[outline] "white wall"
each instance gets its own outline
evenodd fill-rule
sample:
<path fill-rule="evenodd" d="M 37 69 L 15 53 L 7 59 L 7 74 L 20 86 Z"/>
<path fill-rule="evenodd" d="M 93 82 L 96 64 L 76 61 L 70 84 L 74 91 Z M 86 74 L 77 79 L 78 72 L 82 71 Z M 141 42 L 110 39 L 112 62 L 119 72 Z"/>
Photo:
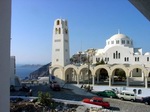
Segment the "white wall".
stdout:
<path fill-rule="evenodd" d="M 68 26 L 64 23 L 68 22 L 66 20 L 58 19 L 56 20 L 55 20 L 54 24 L 53 33 L 52 48 L 52 66 L 58 65 L 63 66 L 67 66 L 65 65 L 69 64 L 70 60 L 69 61 L 70 57 L 69 44 L 69 39 L 68 32 L 66 35 L 65 31 L 68 30 Z M 57 33 L 56 29 L 60 29 L 61 31 L 60 35 L 58 30 L 58 32 Z M 60 24 L 58 25 L 57 26 L 57 22 L 58 20 Z"/>
<path fill-rule="evenodd" d="M 9 90 L 10 84 L 10 33 L 11 25 L 10 27 L 11 23 L 11 0 L 0 0 L 0 56 L 1 54 L 0 59 L 0 78 L 1 76 L 0 81 L 0 112 L 10 112 L 10 88 Z"/>

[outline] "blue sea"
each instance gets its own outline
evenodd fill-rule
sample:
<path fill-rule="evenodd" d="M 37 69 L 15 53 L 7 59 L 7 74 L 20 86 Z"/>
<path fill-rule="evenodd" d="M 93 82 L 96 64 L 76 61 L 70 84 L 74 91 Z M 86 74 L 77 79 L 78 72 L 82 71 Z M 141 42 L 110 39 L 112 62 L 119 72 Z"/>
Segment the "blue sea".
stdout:
<path fill-rule="evenodd" d="M 30 66 L 16 65 L 16 75 L 21 79 L 25 79 L 25 78 L 30 76 L 28 75 L 39 68 L 40 67 L 32 66 L 34 67 Z"/>

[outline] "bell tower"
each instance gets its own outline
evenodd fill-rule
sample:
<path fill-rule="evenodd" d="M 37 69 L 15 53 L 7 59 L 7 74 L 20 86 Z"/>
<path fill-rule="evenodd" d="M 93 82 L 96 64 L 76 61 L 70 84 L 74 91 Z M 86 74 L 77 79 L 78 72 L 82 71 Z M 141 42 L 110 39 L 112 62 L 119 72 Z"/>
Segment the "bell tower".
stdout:
<path fill-rule="evenodd" d="M 65 66 L 70 63 L 70 58 L 69 43 L 69 38 L 68 25 L 67 20 L 61 19 L 56 19 L 54 22 L 53 34 L 52 45 L 52 66 L 57 65 L 64 67 Z"/>

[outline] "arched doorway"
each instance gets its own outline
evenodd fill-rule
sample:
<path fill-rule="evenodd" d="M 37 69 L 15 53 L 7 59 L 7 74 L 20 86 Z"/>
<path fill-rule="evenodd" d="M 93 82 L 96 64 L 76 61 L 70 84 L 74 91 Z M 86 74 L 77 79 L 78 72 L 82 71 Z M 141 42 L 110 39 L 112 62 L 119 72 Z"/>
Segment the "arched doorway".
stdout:
<path fill-rule="evenodd" d="M 117 68 L 113 70 L 112 75 L 112 85 L 126 85 L 126 74 L 124 70 L 120 68 Z"/>
<path fill-rule="evenodd" d="M 101 84 L 108 85 L 109 83 L 109 78 L 107 70 L 104 68 L 99 68 L 99 70 L 98 68 L 96 72 L 95 83 L 97 84 Z"/>
<path fill-rule="evenodd" d="M 77 74 L 74 68 L 68 68 L 65 72 L 65 82 L 70 83 L 77 83 Z"/>
<path fill-rule="evenodd" d="M 138 68 L 133 68 L 129 73 L 130 81 L 130 85 L 133 86 L 144 86 L 144 73 L 142 69 L 137 67 Z"/>
<path fill-rule="evenodd" d="M 86 68 L 83 68 L 81 69 L 79 75 L 80 73 L 79 78 L 79 83 L 86 84 L 92 84 L 92 74 L 90 69 Z"/>

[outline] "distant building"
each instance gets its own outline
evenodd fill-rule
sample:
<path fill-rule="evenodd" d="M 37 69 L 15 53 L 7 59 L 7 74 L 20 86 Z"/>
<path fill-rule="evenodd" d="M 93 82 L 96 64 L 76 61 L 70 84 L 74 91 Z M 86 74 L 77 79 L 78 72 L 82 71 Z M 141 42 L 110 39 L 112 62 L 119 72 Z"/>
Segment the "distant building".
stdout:
<path fill-rule="evenodd" d="M 18 76 L 16 76 L 16 61 L 15 56 L 11 56 L 10 59 L 10 85 L 18 86 L 22 85 L 21 84 L 20 80 Z"/>
<path fill-rule="evenodd" d="M 16 73 L 16 69 L 15 56 L 11 56 L 10 59 L 10 85 L 15 85 L 15 79 Z"/>
<path fill-rule="evenodd" d="M 51 75 L 56 77 L 57 81 L 60 81 L 64 83 L 66 82 L 71 83 L 78 83 L 76 84 L 82 83 L 101 84 L 108 84 L 109 86 L 114 85 L 124 85 L 128 86 L 133 85 L 143 85 L 147 88 L 148 87 L 148 83 L 150 80 L 150 52 L 147 52 L 143 54 L 142 49 L 143 48 L 135 48 L 133 44 L 133 40 L 131 39 L 127 36 L 119 33 L 114 35 L 107 40 L 106 41 L 106 45 L 104 48 L 100 49 L 89 49 L 83 53 L 81 52 L 78 53 L 72 56 L 73 59 L 76 60 L 75 63 L 69 63 L 69 57 L 68 53 L 69 47 L 69 39 L 67 34 L 67 39 L 63 27 L 63 33 L 59 34 L 56 33 L 56 31 L 57 21 L 61 21 L 63 26 L 64 23 L 58 18 L 55 22 L 53 34 L 53 39 L 52 62 L 52 66 L 50 66 L 50 73 Z M 80 60 L 82 57 L 86 57 L 86 60 L 89 60 L 84 62 Z M 67 41 L 67 47 L 64 47 L 66 44 Z M 60 45 L 64 45 L 63 47 Z M 63 57 L 66 56 L 65 58 Z"/>

